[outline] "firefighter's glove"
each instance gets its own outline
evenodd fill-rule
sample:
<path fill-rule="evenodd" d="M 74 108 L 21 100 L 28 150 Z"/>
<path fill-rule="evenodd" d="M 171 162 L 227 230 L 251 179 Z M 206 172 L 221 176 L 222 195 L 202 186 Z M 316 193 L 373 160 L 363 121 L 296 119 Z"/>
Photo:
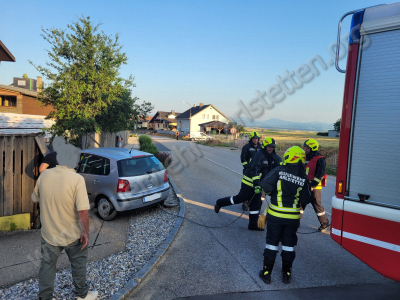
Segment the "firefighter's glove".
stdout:
<path fill-rule="evenodd" d="M 265 226 L 267 222 L 267 215 L 268 207 L 264 210 L 263 214 L 259 215 L 258 222 L 258 224 L 257 224 L 260 229 L 265 229 Z"/>
<path fill-rule="evenodd" d="M 257 194 L 261 193 L 262 189 L 261 186 L 255 186 L 254 189 L 255 194 Z"/>

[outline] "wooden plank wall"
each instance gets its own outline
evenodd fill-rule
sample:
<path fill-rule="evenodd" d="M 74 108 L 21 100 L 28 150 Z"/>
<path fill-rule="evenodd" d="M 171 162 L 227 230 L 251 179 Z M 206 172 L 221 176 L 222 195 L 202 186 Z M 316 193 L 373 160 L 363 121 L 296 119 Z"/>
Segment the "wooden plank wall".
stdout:
<path fill-rule="evenodd" d="M 8 216 L 23 213 L 34 213 L 35 207 L 31 199 L 31 195 L 38 176 L 39 160 L 39 149 L 36 144 L 34 136 L 0 136 L 0 158 L 1 156 L 0 165 L 1 169 L 0 174 L 0 216 Z"/>
<path fill-rule="evenodd" d="M 4 163 L 4 137 L 0 137 L 0 168 L 1 166 L 0 175 L 0 217 L 4 216 L 3 212 L 4 206 L 4 197 L 3 193 L 4 179 L 3 169 Z"/>
<path fill-rule="evenodd" d="M 13 145 L 14 137 L 12 136 L 7 136 L 3 139 L 5 139 L 5 151 L 4 174 L 4 203 L 3 212 L 4 216 L 8 216 L 13 215 L 13 204 L 14 200 L 13 191 L 14 190 L 13 185 L 13 155 L 14 149 Z"/>
<path fill-rule="evenodd" d="M 18 214 L 22 213 L 22 176 L 23 172 L 22 168 L 23 164 L 22 156 L 23 144 L 23 140 L 22 136 L 15 136 L 14 143 L 14 162 L 15 160 L 14 169 L 14 214 Z"/>
<path fill-rule="evenodd" d="M 82 138 L 82 149 L 96 148 L 103 147 L 116 147 L 116 136 L 117 134 L 122 136 L 123 138 L 123 145 L 124 147 L 127 143 L 129 136 L 129 131 L 120 131 L 122 132 L 114 133 L 109 132 L 95 133 L 88 134 L 87 140 L 86 142 L 86 138 L 85 134 Z M 95 140 L 97 143 L 93 142 Z"/>

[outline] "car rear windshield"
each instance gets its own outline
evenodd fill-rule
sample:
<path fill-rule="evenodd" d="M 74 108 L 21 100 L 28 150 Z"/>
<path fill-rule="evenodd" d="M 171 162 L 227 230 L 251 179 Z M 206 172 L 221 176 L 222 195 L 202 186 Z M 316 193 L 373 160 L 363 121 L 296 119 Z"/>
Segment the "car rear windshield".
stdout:
<path fill-rule="evenodd" d="M 138 176 L 152 173 L 160 171 L 165 169 L 163 165 L 159 162 L 157 158 L 153 156 L 146 156 L 142 157 L 135 157 L 118 161 L 117 162 L 119 177 L 123 177 Z"/>

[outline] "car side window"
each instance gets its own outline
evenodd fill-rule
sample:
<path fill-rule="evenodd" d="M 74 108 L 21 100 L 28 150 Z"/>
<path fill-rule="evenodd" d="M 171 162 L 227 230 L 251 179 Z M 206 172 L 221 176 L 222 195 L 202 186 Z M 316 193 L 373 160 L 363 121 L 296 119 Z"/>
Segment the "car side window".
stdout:
<path fill-rule="evenodd" d="M 103 167 L 103 175 L 109 175 L 110 173 L 110 160 L 106 158 L 103 158 L 104 162 Z"/>
<path fill-rule="evenodd" d="M 82 154 L 81 157 L 81 161 L 79 171 L 79 173 L 83 173 L 97 175 L 109 175 L 110 171 L 110 160 L 102 157 L 90 154 Z"/>

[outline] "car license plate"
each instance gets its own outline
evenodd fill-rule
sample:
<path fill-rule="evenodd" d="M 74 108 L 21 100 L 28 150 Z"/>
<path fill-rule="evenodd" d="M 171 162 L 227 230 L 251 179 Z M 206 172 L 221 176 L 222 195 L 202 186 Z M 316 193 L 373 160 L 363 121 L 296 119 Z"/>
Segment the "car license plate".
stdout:
<path fill-rule="evenodd" d="M 144 202 L 149 202 L 160 198 L 161 197 L 161 193 L 157 193 L 149 196 L 143 197 L 143 202 L 146 203 Z"/>

